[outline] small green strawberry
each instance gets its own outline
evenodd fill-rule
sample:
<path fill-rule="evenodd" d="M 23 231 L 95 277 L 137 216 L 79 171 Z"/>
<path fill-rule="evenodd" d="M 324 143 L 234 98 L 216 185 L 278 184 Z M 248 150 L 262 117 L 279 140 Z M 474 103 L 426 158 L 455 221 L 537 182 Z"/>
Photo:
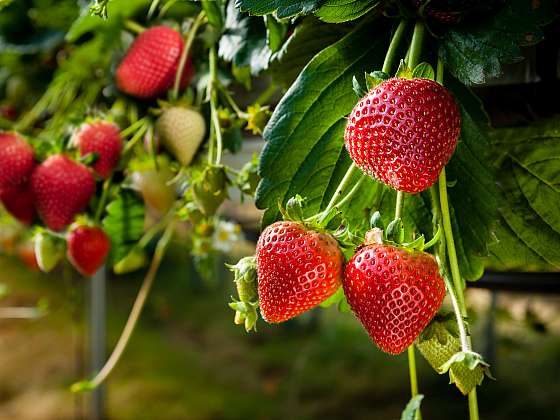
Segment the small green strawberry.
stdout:
<path fill-rule="evenodd" d="M 148 260 L 145 252 L 141 249 L 137 249 L 135 248 L 113 266 L 113 271 L 117 274 L 124 274 L 132 272 L 137 270 L 143 267 L 147 264 Z"/>
<path fill-rule="evenodd" d="M 157 133 L 160 139 L 161 145 L 167 149 L 183 166 L 188 166 L 192 161 L 200 145 L 204 139 L 206 132 L 206 122 L 200 113 L 191 109 L 180 107 L 171 107 L 165 109 L 157 121 L 156 126 Z"/>
<path fill-rule="evenodd" d="M 63 240 L 45 231 L 41 231 L 35 235 L 34 242 L 35 253 L 38 266 L 42 271 L 47 273 L 53 270 L 64 257 L 65 245 Z"/>
<path fill-rule="evenodd" d="M 223 202 L 228 198 L 228 187 L 230 182 L 228 178 L 224 167 L 220 165 L 208 165 L 202 173 L 195 177 L 192 186 L 192 195 L 195 202 L 203 214 L 207 216 L 214 215 Z"/>
<path fill-rule="evenodd" d="M 454 383 L 461 392 L 466 395 L 475 387 L 481 383 L 485 375 L 485 367 L 481 365 L 476 366 L 472 370 L 468 367 L 459 363 L 454 364 L 446 369 L 444 367 L 449 360 L 455 355 L 461 352 L 461 346 L 456 327 L 456 322 L 452 314 L 439 315 L 439 313 L 424 331 L 416 342 L 416 346 L 422 355 L 428 362 L 439 374 L 444 374 L 448 369 L 450 378 L 450 383 Z"/>
<path fill-rule="evenodd" d="M 226 265 L 234 274 L 234 281 L 236 284 L 239 300 L 235 300 L 228 305 L 236 311 L 234 321 L 236 325 L 244 324 L 246 331 L 256 330 L 258 301 L 256 260 L 254 256 L 242 258 L 236 265 Z"/>

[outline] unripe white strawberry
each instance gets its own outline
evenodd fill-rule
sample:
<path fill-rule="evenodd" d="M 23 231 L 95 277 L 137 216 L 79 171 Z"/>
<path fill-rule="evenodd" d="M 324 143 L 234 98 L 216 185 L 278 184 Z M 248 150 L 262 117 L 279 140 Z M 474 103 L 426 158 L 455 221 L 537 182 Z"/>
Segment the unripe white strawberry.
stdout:
<path fill-rule="evenodd" d="M 156 124 L 156 129 L 160 139 L 161 145 L 167 149 L 183 166 L 189 165 L 193 159 L 206 134 L 206 122 L 200 113 L 191 109 L 180 107 L 171 107 L 164 110 Z"/>

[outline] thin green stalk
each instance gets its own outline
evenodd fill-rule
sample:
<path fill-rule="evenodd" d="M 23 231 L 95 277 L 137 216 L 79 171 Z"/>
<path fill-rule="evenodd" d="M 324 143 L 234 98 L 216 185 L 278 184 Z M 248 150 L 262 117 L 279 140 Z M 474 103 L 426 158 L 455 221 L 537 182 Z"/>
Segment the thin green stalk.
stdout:
<path fill-rule="evenodd" d="M 261 105 L 264 103 L 268 102 L 269 99 L 276 93 L 278 89 L 277 85 L 271 82 L 267 88 L 263 91 L 255 101 L 255 105 Z"/>
<path fill-rule="evenodd" d="M 137 33 L 135 34 L 140 34 L 145 31 L 145 28 L 141 25 L 129 19 L 126 19 L 124 23 L 124 27 L 132 32 Z"/>
<path fill-rule="evenodd" d="M 127 155 L 133 149 L 136 144 L 144 135 L 148 129 L 148 125 L 147 121 L 144 121 L 144 122 L 134 135 L 126 144 L 123 150 L 122 155 L 123 157 Z"/>
<path fill-rule="evenodd" d="M 112 181 L 112 176 L 111 176 L 105 180 L 102 187 L 102 192 L 96 211 L 94 219 L 95 223 L 99 223 L 104 210 L 110 188 Z"/>
<path fill-rule="evenodd" d="M 172 221 L 167 227 L 157 245 L 150 267 L 142 284 L 122 333 L 111 355 L 101 370 L 95 376 L 91 381 L 78 382 L 72 385 L 71 390 L 75 392 L 85 391 L 94 389 L 104 382 L 115 367 L 125 350 L 135 328 L 143 308 L 160 265 L 162 261 L 173 234 L 174 224 Z"/>
<path fill-rule="evenodd" d="M 335 191 L 331 199 L 323 213 L 327 213 L 334 207 L 339 196 L 342 192 L 350 180 L 356 168 L 356 164 L 352 163 L 346 172 L 343 178 L 338 186 Z"/>
<path fill-rule="evenodd" d="M 356 192 L 358 190 L 365 179 L 365 175 L 363 175 L 347 194 L 339 201 L 335 203 L 335 206 L 340 207 L 346 203 Z"/>
<path fill-rule="evenodd" d="M 408 66 L 413 69 L 419 62 L 421 55 L 422 46 L 425 28 L 422 21 L 417 21 L 415 24 L 414 31 L 411 43 L 409 61 Z"/>
<path fill-rule="evenodd" d="M 209 63 L 210 71 L 210 102 L 212 125 L 215 134 L 216 144 L 216 152 L 215 165 L 220 165 L 223 145 L 222 135 L 217 107 L 217 90 L 218 86 L 217 63 L 216 51 L 214 45 L 210 49 Z"/>
<path fill-rule="evenodd" d="M 401 39 L 405 31 L 407 24 L 406 20 L 402 20 L 399 24 L 393 36 L 386 54 L 383 65 L 382 71 L 388 74 L 390 74 L 395 55 L 397 51 Z"/>
<path fill-rule="evenodd" d="M 206 16 L 204 11 L 201 11 L 196 18 L 188 32 L 185 39 L 185 43 L 180 59 L 178 67 L 176 74 L 173 88 L 172 93 L 172 98 L 176 100 L 178 98 L 181 81 L 187 59 L 198 30 L 198 29 L 203 22 Z"/>
<path fill-rule="evenodd" d="M 401 218 L 402 211 L 404 203 L 404 193 L 401 191 L 397 191 L 396 201 L 395 208 L 395 219 Z"/>
<path fill-rule="evenodd" d="M 407 350 L 409 370 L 410 383 L 411 389 L 411 393 L 412 397 L 418 395 L 418 387 L 416 369 L 416 362 L 414 345 L 410 345 Z M 422 420 L 422 416 L 419 408 L 416 412 L 416 420 Z"/>
<path fill-rule="evenodd" d="M 226 100 L 226 101 L 230 106 L 239 118 L 243 119 L 247 119 L 249 115 L 241 110 L 241 109 L 227 90 L 227 88 L 223 87 L 221 83 L 220 83 L 218 87 L 220 92 Z"/>

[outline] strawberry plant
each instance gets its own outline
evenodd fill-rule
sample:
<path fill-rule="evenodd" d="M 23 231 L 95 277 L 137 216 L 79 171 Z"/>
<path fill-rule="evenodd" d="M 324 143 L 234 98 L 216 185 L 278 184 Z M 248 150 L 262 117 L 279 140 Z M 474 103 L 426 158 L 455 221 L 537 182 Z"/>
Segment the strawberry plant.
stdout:
<path fill-rule="evenodd" d="M 242 234 L 240 226 L 228 220 L 227 208 L 237 201 L 250 200 L 262 211 L 261 231 L 254 253 L 231 265 L 237 294 L 231 303 L 235 323 L 256 332 L 260 320 L 278 324 L 320 307 L 335 305 L 343 312 L 352 312 L 379 348 L 392 355 L 407 351 L 412 397 L 402 418 L 421 419 L 420 403 L 430 392 L 420 394 L 416 368 L 416 348 L 438 374 L 446 374 L 468 401 L 470 420 L 478 419 L 477 389 L 491 370 L 471 340 L 465 287 L 482 276 L 486 268 L 526 267 L 544 270 L 560 269 L 560 194 L 558 190 L 558 125 L 556 121 L 515 129 L 493 129 L 473 87 L 500 78 L 506 65 L 522 58 L 522 48 L 542 42 L 546 25 L 553 21 L 555 2 L 400 0 L 218 0 L 187 3 L 170 0 L 98 0 L 90 2 L 61 2 L 65 16 L 52 5 L 33 21 L 22 4 L 0 1 L 0 85 L 5 93 L 0 104 L 0 200 L 20 243 L 15 249 L 28 266 L 48 272 L 69 264 L 86 278 L 105 265 L 117 274 L 146 269 L 145 277 L 123 332 L 105 366 L 93 378 L 72 385 L 74 391 L 92 390 L 106 379 L 120 359 L 142 311 L 170 243 L 186 248 L 203 279 L 216 279 L 216 261 L 230 253 Z M 252 146 L 249 134 L 265 139 L 260 155 L 232 168 L 229 157 Z M 15 38 L 9 21 L 28 26 L 31 40 Z"/>

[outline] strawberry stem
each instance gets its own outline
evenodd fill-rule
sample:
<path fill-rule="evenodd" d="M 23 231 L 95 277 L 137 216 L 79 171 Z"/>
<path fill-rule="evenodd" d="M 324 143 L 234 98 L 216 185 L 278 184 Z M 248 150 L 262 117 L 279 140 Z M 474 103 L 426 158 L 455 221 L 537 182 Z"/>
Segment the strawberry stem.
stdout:
<path fill-rule="evenodd" d="M 176 73 L 175 78 L 173 89 L 171 97 L 175 100 L 178 98 L 181 81 L 183 74 L 186 62 L 194 40 L 199 27 L 204 21 L 206 17 L 205 12 L 201 11 L 196 18 L 188 32 L 185 40 L 185 44 L 182 52 L 180 58 L 178 68 Z"/>
<path fill-rule="evenodd" d="M 385 73 L 390 74 L 395 55 L 401 39 L 407 26 L 407 22 L 405 20 L 401 20 L 393 36 L 386 54 L 383 65 L 382 70 Z"/>
<path fill-rule="evenodd" d="M 91 381 L 87 381 L 87 386 L 83 387 L 83 382 L 79 382 L 72 385 L 71 390 L 75 392 L 94 389 L 103 383 L 113 370 L 120 359 L 130 339 L 135 328 L 158 270 L 166 251 L 173 233 L 174 223 L 170 222 L 167 227 L 158 243 L 148 272 L 145 277 L 131 311 L 128 319 L 121 335 L 111 355 L 103 367 Z"/>
<path fill-rule="evenodd" d="M 463 287 L 453 235 L 448 202 L 446 172 L 443 167 L 438 182 L 442 217 L 443 219 L 444 231 L 448 249 L 449 259 L 453 281 L 457 298 L 457 305 L 462 318 L 458 321 L 459 327 L 462 323 L 464 329 L 464 319 L 467 315 L 467 313 L 463 291 Z M 479 420 L 479 412 L 476 386 L 468 394 L 470 420 Z M 436 71 L 437 77 L 437 82 L 443 85 L 443 61 L 439 57 Z M 470 336 L 465 335 L 465 342 L 469 348 L 472 346 Z"/>
<path fill-rule="evenodd" d="M 136 34 L 140 34 L 145 31 L 146 28 L 134 21 L 129 19 L 128 19 L 124 21 L 124 27 L 130 31 L 136 33 Z"/>
<path fill-rule="evenodd" d="M 410 345 L 407 350 L 409 370 L 411 393 L 412 397 L 418 396 L 418 387 L 416 369 L 416 361 L 415 354 L 414 345 Z M 420 409 L 418 408 L 416 412 L 416 420 L 422 420 Z"/>
<path fill-rule="evenodd" d="M 404 193 L 401 191 L 397 191 L 395 209 L 395 215 L 394 220 L 401 218 L 402 211 L 404 204 Z"/>
<path fill-rule="evenodd" d="M 221 161 L 223 143 L 222 139 L 222 135 L 217 107 L 217 89 L 219 85 L 217 70 L 217 60 L 215 48 L 213 45 L 210 49 L 209 59 L 210 75 L 210 97 L 211 119 L 212 128 L 215 134 L 216 144 L 216 151 L 215 164 L 219 165 Z"/>
<path fill-rule="evenodd" d="M 413 69 L 419 62 L 421 55 L 422 45 L 424 33 L 424 25 L 422 21 L 418 21 L 415 23 L 413 35 L 410 48 L 410 52 L 408 66 Z"/>
<path fill-rule="evenodd" d="M 353 162 L 349 167 L 340 183 L 336 189 L 331 199 L 323 213 L 328 213 L 335 205 L 340 195 L 350 180 L 356 168 L 356 166 Z"/>
<path fill-rule="evenodd" d="M 102 188 L 102 193 L 95 213 L 94 220 L 95 223 L 98 224 L 105 208 L 105 206 L 112 181 L 112 174 L 109 178 L 104 181 Z"/>

